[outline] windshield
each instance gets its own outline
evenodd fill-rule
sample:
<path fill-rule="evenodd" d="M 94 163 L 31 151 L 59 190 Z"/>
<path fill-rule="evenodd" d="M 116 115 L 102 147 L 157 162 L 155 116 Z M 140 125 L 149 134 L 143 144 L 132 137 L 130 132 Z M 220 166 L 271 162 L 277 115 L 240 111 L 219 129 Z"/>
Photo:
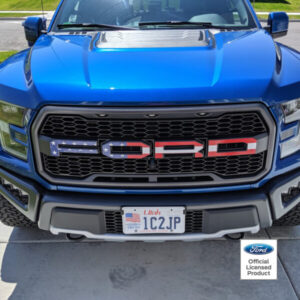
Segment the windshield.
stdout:
<path fill-rule="evenodd" d="M 230 29 L 248 29 L 257 27 L 249 8 L 243 0 L 65 0 L 59 11 L 54 23 L 53 29 L 56 31 L 70 31 L 72 28 L 72 24 L 76 25 L 73 30 L 80 31 L 80 24 L 85 25 L 89 25 L 88 30 L 93 30 L 92 24 L 104 25 L 114 25 L 102 30 L 115 30 L 119 27 L 131 29 L 153 29 L 192 27 L 196 26 L 201 27 L 201 23 L 206 26 L 223 27 Z M 99 27 L 93 29 L 99 31 Z M 82 27 L 82 30 L 87 30 L 86 28 Z"/>

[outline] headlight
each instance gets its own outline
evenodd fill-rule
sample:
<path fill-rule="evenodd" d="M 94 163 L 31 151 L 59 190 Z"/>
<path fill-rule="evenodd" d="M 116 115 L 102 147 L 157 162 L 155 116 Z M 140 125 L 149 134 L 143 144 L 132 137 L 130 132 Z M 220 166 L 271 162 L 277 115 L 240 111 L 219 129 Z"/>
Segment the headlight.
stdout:
<path fill-rule="evenodd" d="M 282 131 L 281 136 L 281 158 L 283 158 L 293 154 L 300 150 L 300 98 L 295 100 L 291 101 L 282 104 L 282 108 L 284 116 L 284 123 L 289 124 L 294 122 L 298 122 L 294 126 L 290 126 L 287 130 Z"/>
<path fill-rule="evenodd" d="M 27 158 L 27 137 L 24 128 L 27 125 L 29 112 L 28 110 L 22 107 L 10 104 L 4 101 L 0 101 L 0 140 L 2 149 L 7 152 L 19 158 L 26 160 Z"/>
<path fill-rule="evenodd" d="M 299 121 L 300 119 L 300 99 L 296 99 L 298 100 L 295 100 L 282 104 L 282 108 L 284 115 L 284 121 L 286 124 L 291 123 L 295 121 Z"/>

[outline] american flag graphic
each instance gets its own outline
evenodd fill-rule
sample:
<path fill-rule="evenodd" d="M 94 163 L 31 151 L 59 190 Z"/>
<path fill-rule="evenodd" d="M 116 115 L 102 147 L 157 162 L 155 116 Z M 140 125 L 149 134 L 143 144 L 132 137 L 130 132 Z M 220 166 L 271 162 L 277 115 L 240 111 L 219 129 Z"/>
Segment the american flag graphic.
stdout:
<path fill-rule="evenodd" d="M 144 143 L 140 142 L 129 142 L 115 141 L 111 141 L 102 145 L 102 154 L 110 158 L 117 159 L 141 159 L 146 157 L 150 155 L 150 146 Z M 125 153 L 126 147 L 139 147 L 142 153 L 138 154 L 127 154 Z M 113 147 L 123 147 L 124 153 L 113 153 Z"/>
<path fill-rule="evenodd" d="M 140 215 L 136 213 L 126 213 L 125 215 L 126 221 L 131 222 L 137 223 L 140 222 Z"/>

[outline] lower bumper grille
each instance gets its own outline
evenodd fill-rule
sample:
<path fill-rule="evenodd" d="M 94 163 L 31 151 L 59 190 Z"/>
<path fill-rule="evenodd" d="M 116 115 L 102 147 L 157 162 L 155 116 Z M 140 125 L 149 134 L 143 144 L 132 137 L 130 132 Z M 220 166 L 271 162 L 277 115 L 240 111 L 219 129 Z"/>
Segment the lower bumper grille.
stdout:
<path fill-rule="evenodd" d="M 106 211 L 105 214 L 106 232 L 107 233 L 123 233 L 122 224 L 122 216 L 120 211 Z"/>
<path fill-rule="evenodd" d="M 202 233 L 203 214 L 203 210 L 195 210 L 191 211 L 187 211 L 186 216 L 186 223 L 185 225 L 186 229 L 185 233 Z M 122 224 L 122 216 L 120 211 L 106 211 L 105 213 L 106 233 L 122 234 L 123 233 Z"/>

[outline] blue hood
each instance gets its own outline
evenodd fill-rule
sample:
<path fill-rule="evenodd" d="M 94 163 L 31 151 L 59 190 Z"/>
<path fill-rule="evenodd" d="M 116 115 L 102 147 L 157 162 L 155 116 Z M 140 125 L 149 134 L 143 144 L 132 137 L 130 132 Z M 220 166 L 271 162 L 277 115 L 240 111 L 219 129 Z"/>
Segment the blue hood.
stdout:
<path fill-rule="evenodd" d="M 102 49 L 96 47 L 96 42 L 90 35 L 46 35 L 41 37 L 30 51 L 24 63 L 26 82 L 20 85 L 19 90 L 30 90 L 30 97 L 26 97 L 27 107 L 37 107 L 47 103 L 98 105 L 159 105 L 182 104 L 200 104 L 249 101 L 258 101 L 271 91 L 276 79 L 276 51 L 275 44 L 270 35 L 263 30 L 253 31 L 215 32 L 214 37 L 208 45 L 200 47 L 154 48 L 136 48 Z M 0 82 L 10 84 L 2 72 L 7 68 L 13 68 L 13 61 L 0 68 Z"/>

